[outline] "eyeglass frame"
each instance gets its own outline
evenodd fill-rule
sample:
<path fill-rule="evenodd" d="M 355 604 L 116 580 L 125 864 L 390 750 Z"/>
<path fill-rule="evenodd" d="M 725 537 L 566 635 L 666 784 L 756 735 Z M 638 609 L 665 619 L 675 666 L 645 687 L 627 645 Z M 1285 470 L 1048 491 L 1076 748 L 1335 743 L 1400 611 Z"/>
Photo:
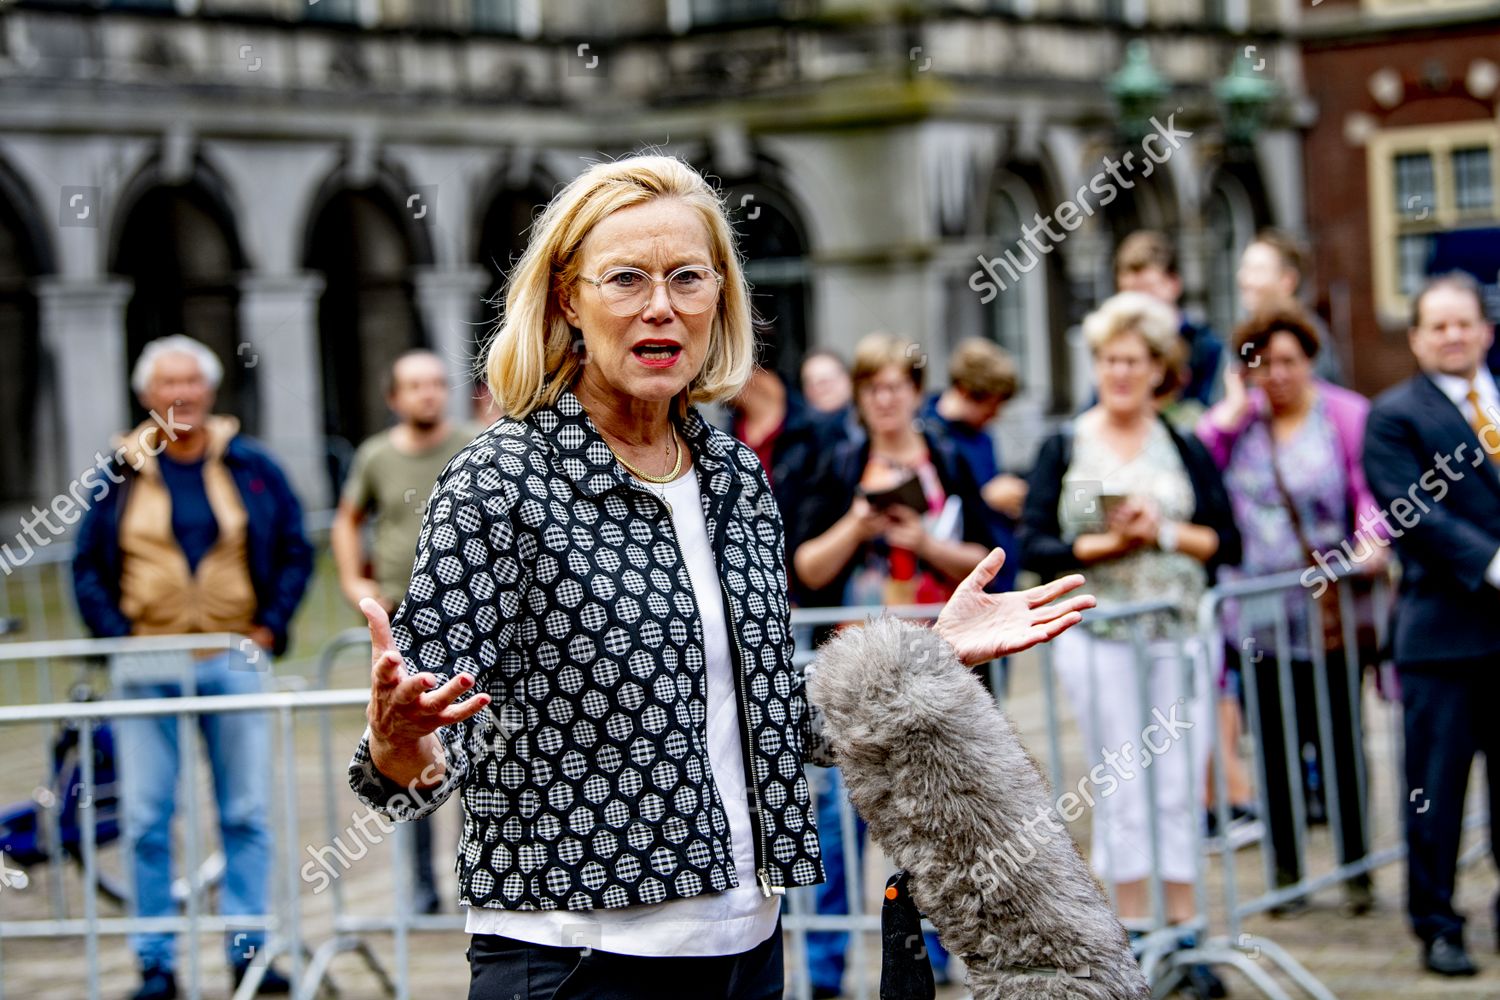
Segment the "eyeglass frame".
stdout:
<path fill-rule="evenodd" d="M 725 277 L 707 264 L 685 264 L 668 273 L 665 277 L 657 279 L 643 269 L 626 265 L 611 267 L 597 277 L 591 277 L 579 274 L 578 279 L 589 283 L 598 289 L 602 287 L 604 280 L 610 276 L 622 272 L 628 272 L 641 275 L 651 286 L 644 303 L 634 311 L 627 313 L 617 313 L 610 307 L 610 313 L 619 316 L 629 316 L 637 314 L 649 305 L 657 286 L 667 285 L 668 301 L 676 311 L 689 315 L 701 315 L 713 309 L 713 304 L 695 313 L 684 312 L 673 300 L 669 283 L 674 276 L 684 271 L 691 270 L 707 271 L 716 280 L 715 305 L 722 292 Z"/>

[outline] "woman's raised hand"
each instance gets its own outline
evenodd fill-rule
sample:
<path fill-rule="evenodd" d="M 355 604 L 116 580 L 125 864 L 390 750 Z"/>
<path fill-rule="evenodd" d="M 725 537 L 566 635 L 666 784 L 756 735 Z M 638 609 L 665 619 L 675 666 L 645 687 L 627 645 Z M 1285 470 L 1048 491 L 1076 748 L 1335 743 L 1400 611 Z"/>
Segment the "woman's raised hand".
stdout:
<path fill-rule="evenodd" d="M 962 663 L 971 666 L 1004 656 L 1018 653 L 1055 637 L 1082 620 L 1082 612 L 1097 605 L 1093 595 L 1078 595 L 1056 604 L 1051 602 L 1075 590 L 1086 582 L 1082 575 L 1074 574 L 1025 591 L 990 594 L 983 589 L 994 577 L 1005 561 L 1004 549 L 994 548 L 957 588 L 945 606 L 933 629 L 952 645 Z"/>
<path fill-rule="evenodd" d="M 1250 369 L 1237 361 L 1232 361 L 1224 367 L 1223 380 L 1224 397 L 1208 411 L 1210 420 L 1222 430 L 1232 431 L 1239 427 L 1249 410 L 1250 406 L 1246 375 Z M 1256 357 L 1251 363 L 1259 366 L 1261 359 Z"/>
<path fill-rule="evenodd" d="M 388 616 L 379 602 L 367 597 L 358 604 L 368 621 L 372 648 L 371 698 L 366 711 L 373 741 L 398 752 L 414 748 L 438 728 L 459 722 L 476 714 L 490 703 L 490 695 L 481 692 L 459 705 L 454 702 L 475 684 L 473 677 L 460 671 L 443 684 L 435 674 L 426 671 L 407 676 L 401 655 L 394 645 Z"/>

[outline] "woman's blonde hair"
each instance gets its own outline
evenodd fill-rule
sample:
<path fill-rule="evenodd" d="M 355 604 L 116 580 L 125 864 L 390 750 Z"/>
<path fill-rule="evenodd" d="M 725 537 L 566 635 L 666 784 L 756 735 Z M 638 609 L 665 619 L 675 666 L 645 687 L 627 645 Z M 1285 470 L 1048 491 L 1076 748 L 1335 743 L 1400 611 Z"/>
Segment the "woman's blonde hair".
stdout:
<path fill-rule="evenodd" d="M 724 400 L 738 393 L 750 376 L 754 360 L 754 332 L 748 290 L 724 203 L 707 181 L 689 165 L 676 157 L 644 154 L 592 165 L 559 192 L 534 222 L 526 250 L 511 273 L 500 322 L 484 358 L 484 375 L 493 396 L 507 415 L 518 419 L 555 402 L 563 392 L 573 386 L 585 363 L 583 347 L 561 310 L 557 293 L 572 286 L 580 275 L 579 248 L 597 223 L 618 210 L 662 198 L 676 199 L 697 210 L 708 233 L 713 267 L 725 278 L 710 334 L 705 364 L 679 400 L 679 413 L 690 403 Z"/>
<path fill-rule="evenodd" d="M 1143 339 L 1153 360 L 1165 362 L 1171 358 L 1175 343 L 1180 337 L 1178 316 L 1172 308 L 1151 295 L 1134 291 L 1119 293 L 1107 299 L 1083 321 L 1083 335 L 1090 352 L 1096 355 L 1110 340 L 1127 333 L 1136 333 Z"/>

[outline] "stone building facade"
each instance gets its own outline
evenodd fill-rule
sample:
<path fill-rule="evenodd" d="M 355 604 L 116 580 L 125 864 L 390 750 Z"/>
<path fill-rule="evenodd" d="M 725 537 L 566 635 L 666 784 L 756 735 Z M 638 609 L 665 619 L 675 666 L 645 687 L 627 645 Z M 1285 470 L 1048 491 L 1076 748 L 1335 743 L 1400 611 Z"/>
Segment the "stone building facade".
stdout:
<path fill-rule="evenodd" d="M 127 381 L 140 346 L 158 335 L 183 331 L 211 343 L 227 366 L 220 403 L 283 457 L 310 509 L 325 506 L 353 444 L 383 424 L 382 375 L 391 356 L 415 344 L 439 349 L 462 380 L 494 319 L 491 304 L 536 207 L 591 161 L 650 147 L 677 153 L 719 179 L 741 234 L 759 309 L 774 332 L 777 363 L 788 370 L 813 345 L 847 351 L 871 329 L 900 330 L 924 344 L 936 385 L 949 346 L 966 335 L 990 335 L 1017 354 L 1026 386 L 1002 428 L 1011 459 L 1022 462 L 1046 425 L 1088 396 L 1075 328 L 1083 313 L 1111 290 L 1111 249 L 1133 227 L 1160 227 L 1179 239 L 1190 307 L 1223 328 L 1233 317 L 1233 259 L 1258 225 L 1305 226 L 1299 124 L 1309 112 L 1293 30 L 1299 12 L 1280 0 L 977 0 L 920 3 L 776 0 L 14 0 L 0 7 L 0 463 L 0 505 L 30 504 L 73 481 L 138 413 Z"/>

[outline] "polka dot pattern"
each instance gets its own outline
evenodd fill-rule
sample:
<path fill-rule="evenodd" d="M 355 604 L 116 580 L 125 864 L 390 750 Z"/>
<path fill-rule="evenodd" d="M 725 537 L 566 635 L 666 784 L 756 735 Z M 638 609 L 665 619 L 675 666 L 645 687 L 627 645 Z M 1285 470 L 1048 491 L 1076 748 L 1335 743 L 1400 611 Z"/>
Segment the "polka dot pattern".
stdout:
<path fill-rule="evenodd" d="M 690 411 L 680 425 L 697 467 L 705 522 L 720 566 L 721 594 L 695 594 L 664 504 L 624 472 L 573 394 L 566 394 L 523 420 L 502 419 L 476 438 L 446 467 L 427 510 L 408 594 L 393 619 L 393 636 L 410 672 L 470 673 L 493 703 L 468 721 L 438 732 L 446 749 L 447 776 L 419 801 L 375 770 L 363 741 L 350 768 L 351 783 L 361 798 L 402 820 L 424 816 L 457 790 L 465 813 L 457 865 L 462 898 L 472 905 L 517 909 L 620 907 L 661 902 L 737 886 L 727 816 L 708 763 L 706 671 L 700 601 L 723 602 L 740 682 L 757 864 L 777 886 L 810 885 L 824 877 L 804 767 L 811 717 L 793 661 L 779 510 L 755 454 Z"/>

